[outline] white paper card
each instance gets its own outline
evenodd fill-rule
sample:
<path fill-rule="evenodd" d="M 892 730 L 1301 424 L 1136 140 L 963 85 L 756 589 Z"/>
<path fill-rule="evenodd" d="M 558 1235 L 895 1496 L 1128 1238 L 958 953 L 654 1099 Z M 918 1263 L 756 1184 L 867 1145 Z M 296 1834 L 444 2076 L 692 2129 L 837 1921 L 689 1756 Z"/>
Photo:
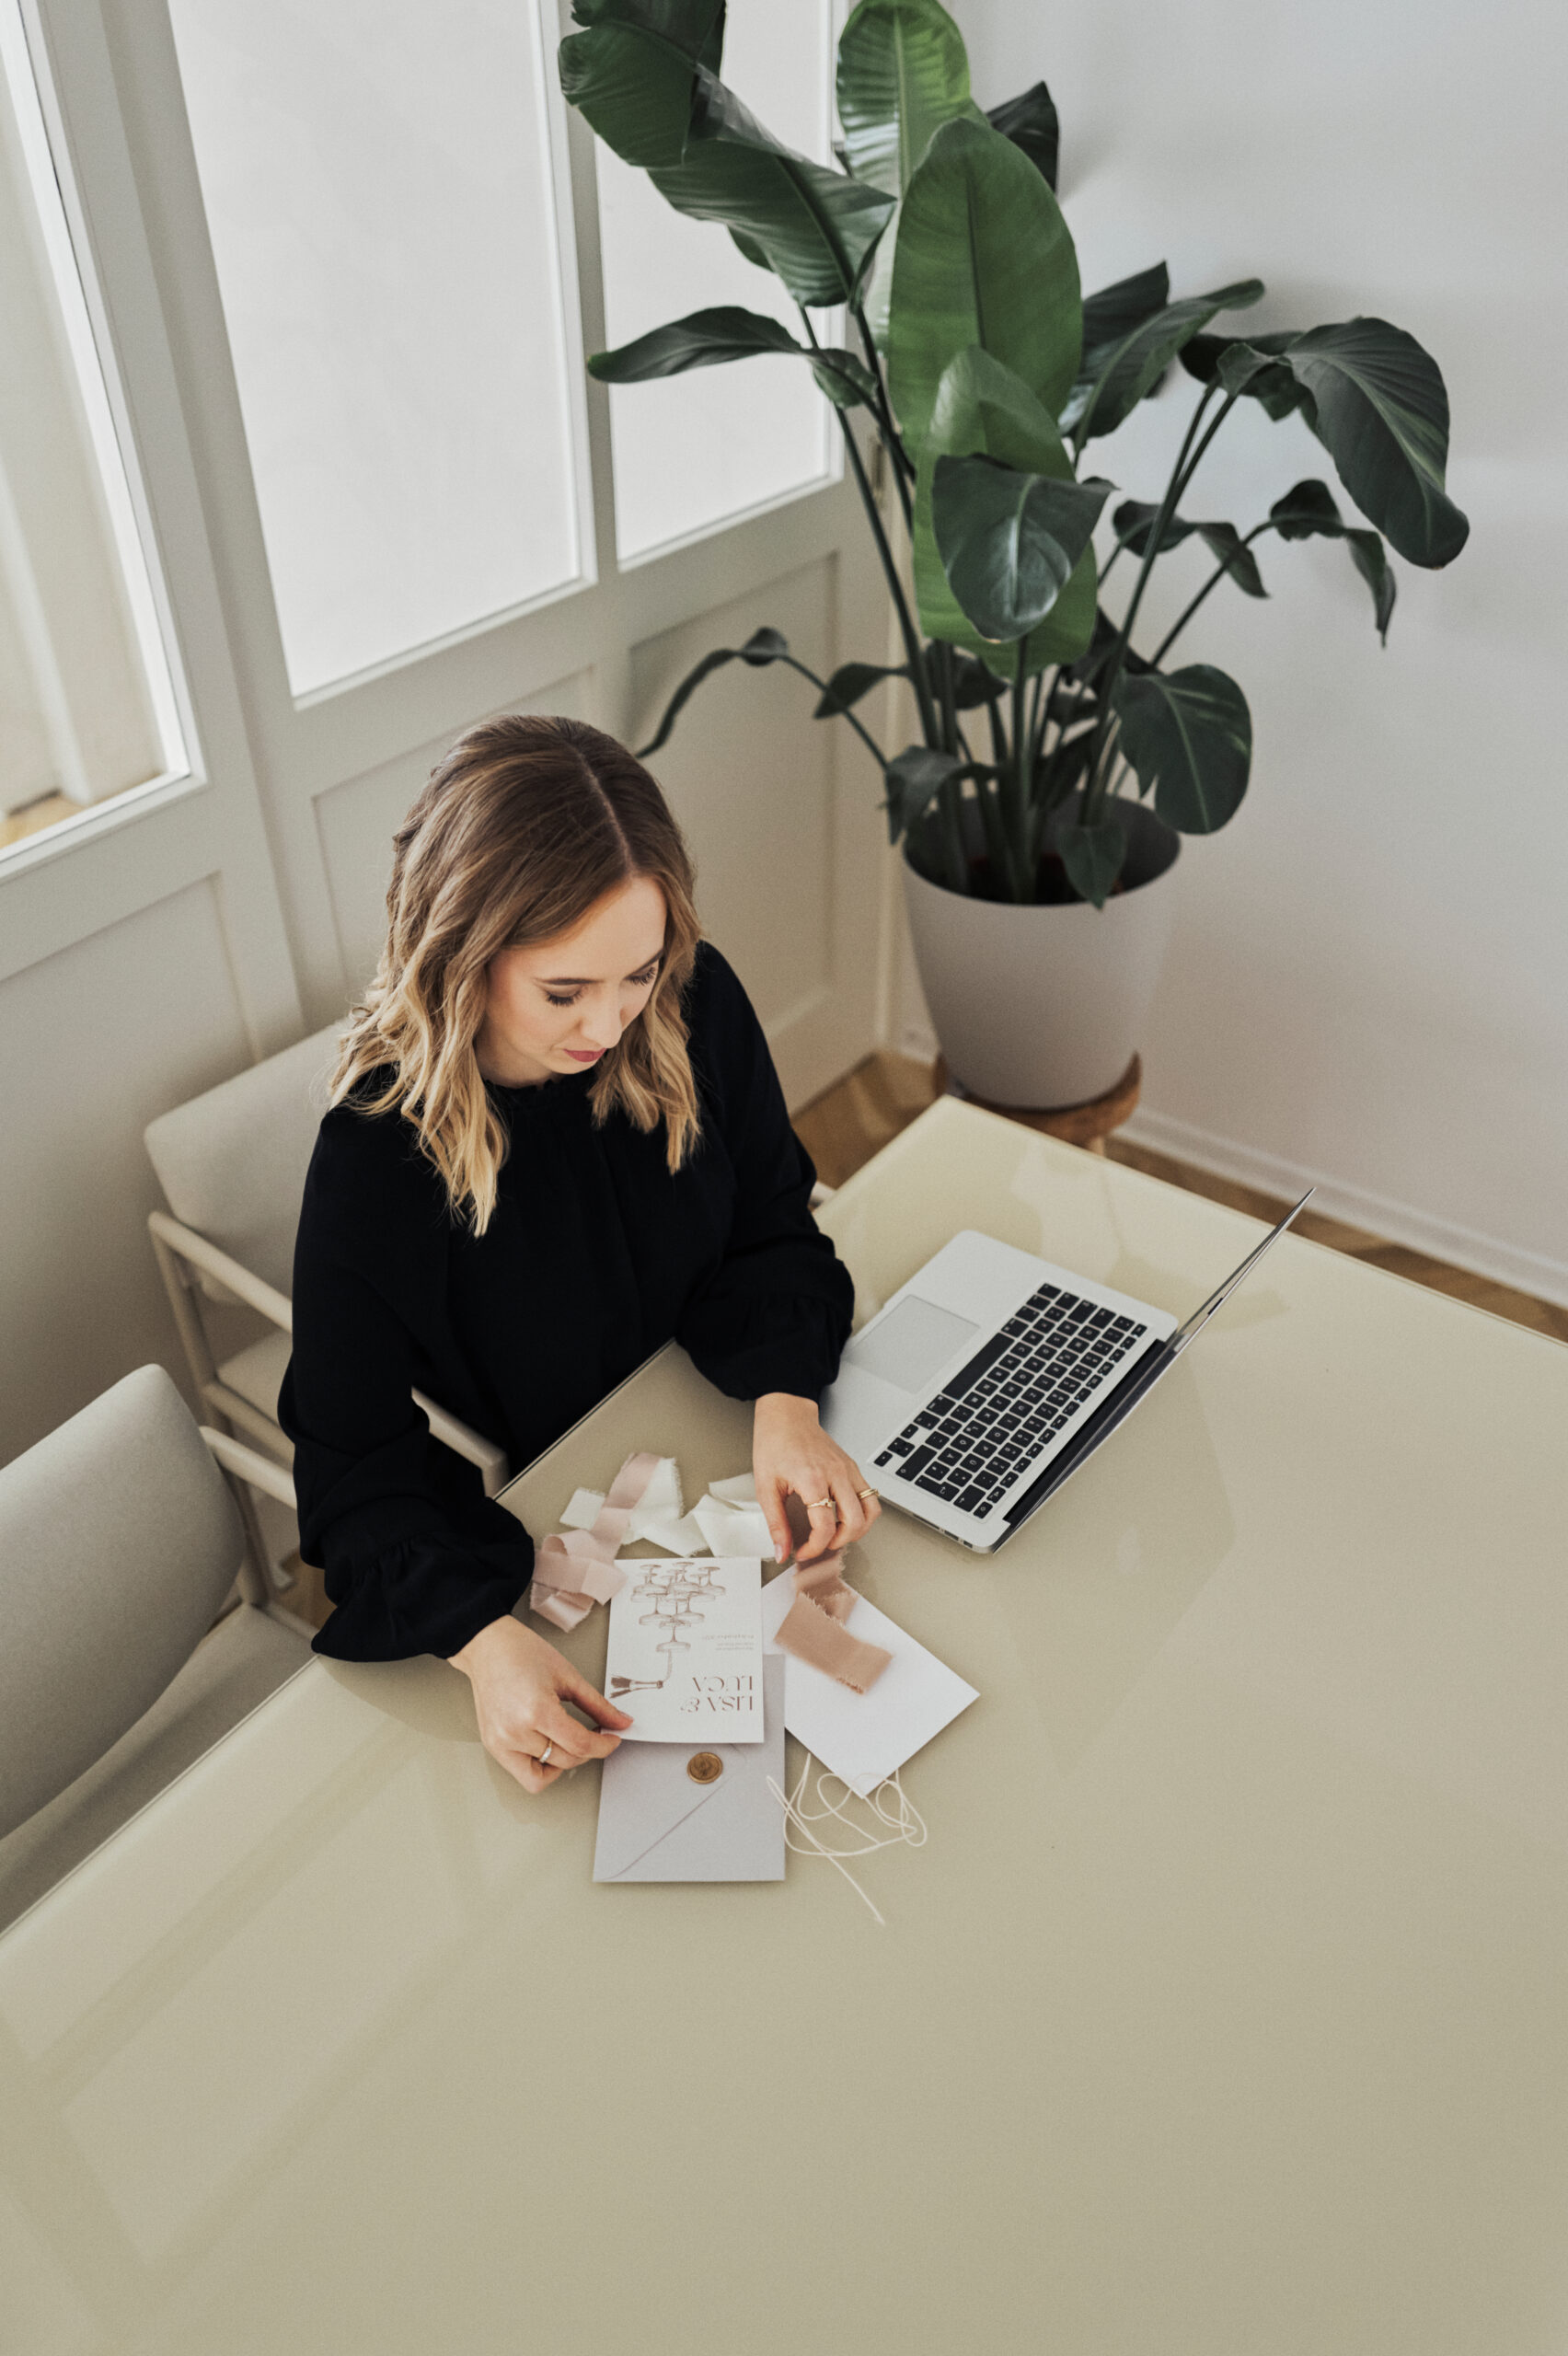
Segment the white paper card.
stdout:
<path fill-rule="evenodd" d="M 575 1492 L 559 1518 L 563 1529 L 588 1530 L 593 1528 L 605 1504 L 605 1495 L 580 1487 Z"/>
<path fill-rule="evenodd" d="M 636 1741 L 749 1743 L 764 1739 L 760 1561 L 755 1558 L 700 1559 L 663 1556 L 619 1560 L 629 1579 L 610 1605 L 605 1692 L 635 1719 L 624 1739 Z"/>
<path fill-rule="evenodd" d="M 864 1797 L 978 1698 L 976 1691 L 862 1597 L 858 1597 L 846 1626 L 858 1639 L 888 1651 L 892 1660 L 867 1693 L 859 1694 L 790 1655 L 786 1656 L 785 1726 L 826 1769 Z M 793 1573 L 788 1570 L 770 1581 L 761 1594 L 761 1618 L 767 1652 L 779 1651 L 773 1639 L 794 1598 Z"/>

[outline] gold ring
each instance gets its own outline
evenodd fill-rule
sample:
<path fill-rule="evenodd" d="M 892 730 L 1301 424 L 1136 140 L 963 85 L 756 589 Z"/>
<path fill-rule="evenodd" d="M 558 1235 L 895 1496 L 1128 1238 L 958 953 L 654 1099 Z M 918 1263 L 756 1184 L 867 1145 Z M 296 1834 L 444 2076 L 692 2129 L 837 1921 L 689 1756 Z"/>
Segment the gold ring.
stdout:
<path fill-rule="evenodd" d="M 861 1499 L 875 1498 L 880 1496 L 880 1492 L 874 1488 L 860 1488 L 857 1493 L 857 1496 Z"/>
<path fill-rule="evenodd" d="M 835 1499 L 831 1494 L 823 1499 L 808 1505 L 806 1508 L 808 1512 L 818 1510 L 827 1507 L 835 1507 L 836 1511 Z"/>

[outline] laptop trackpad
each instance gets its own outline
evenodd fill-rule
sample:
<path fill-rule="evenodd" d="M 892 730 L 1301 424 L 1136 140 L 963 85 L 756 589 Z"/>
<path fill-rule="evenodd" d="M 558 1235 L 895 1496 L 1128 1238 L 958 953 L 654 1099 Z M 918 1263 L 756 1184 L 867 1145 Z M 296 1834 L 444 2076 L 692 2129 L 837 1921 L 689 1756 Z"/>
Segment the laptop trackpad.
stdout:
<path fill-rule="evenodd" d="M 916 1295 L 908 1295 L 868 1330 L 851 1339 L 842 1355 L 845 1361 L 909 1393 L 919 1393 L 928 1391 L 937 1373 L 980 1329 L 974 1323 Z"/>

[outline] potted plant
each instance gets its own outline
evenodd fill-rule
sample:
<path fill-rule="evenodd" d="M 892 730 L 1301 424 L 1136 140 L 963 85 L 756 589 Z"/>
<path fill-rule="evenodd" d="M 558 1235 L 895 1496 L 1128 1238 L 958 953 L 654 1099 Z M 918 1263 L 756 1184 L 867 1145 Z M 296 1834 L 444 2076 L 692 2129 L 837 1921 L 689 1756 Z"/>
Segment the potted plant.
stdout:
<path fill-rule="evenodd" d="M 1223 826 L 1244 797 L 1251 761 L 1251 719 L 1240 687 L 1211 664 L 1170 664 L 1180 634 L 1219 583 L 1262 596 L 1256 542 L 1321 536 L 1343 539 L 1385 635 L 1396 594 L 1388 549 L 1424 568 L 1446 565 L 1463 547 L 1469 525 L 1444 491 L 1449 411 L 1438 367 L 1409 333 L 1375 318 L 1246 338 L 1228 323 L 1264 294 L 1257 279 L 1173 300 L 1163 263 L 1083 298 L 1073 241 L 1055 197 L 1058 117 L 1044 83 L 986 112 L 972 99 L 963 40 L 938 0 L 859 0 L 836 56 L 841 170 L 782 148 L 721 79 L 724 0 L 578 0 L 559 56 L 563 92 L 618 156 L 641 167 L 675 210 L 723 224 L 746 259 L 778 275 L 799 307 L 802 335 L 737 306 L 704 309 L 588 361 L 597 378 L 624 384 L 777 352 L 797 352 L 834 405 L 903 636 L 903 664 L 848 663 L 822 681 L 769 629 L 709 654 L 679 686 L 646 753 L 661 746 L 697 686 L 722 663 L 790 664 L 819 689 L 814 714 L 853 725 L 884 776 L 890 836 L 904 846 L 908 906 L 922 981 L 951 1070 L 977 1095 L 1020 1106 L 1079 1103 L 1115 1085 L 1128 1063 L 1158 976 L 1179 837 Z M 1325 481 L 1299 481 L 1248 528 L 1184 513 L 1183 504 L 1215 436 L 1242 399 L 1276 420 L 1300 412 L 1366 523 L 1346 521 Z M 1114 504 L 1102 558 L 1092 538 L 1116 487 L 1083 468 L 1088 449 L 1162 385 L 1179 361 L 1195 389 L 1159 496 Z M 1194 536 L 1215 560 L 1210 577 L 1156 645 L 1135 645 L 1154 565 Z M 890 676 L 909 681 L 921 739 L 888 758 L 854 712 L 860 698 Z M 903 577 L 850 419 L 859 410 L 882 447 L 908 540 L 909 583 Z M 845 317 L 858 350 L 821 341 L 812 313 Z M 1113 574 L 1127 585 L 1118 611 L 1101 595 Z"/>

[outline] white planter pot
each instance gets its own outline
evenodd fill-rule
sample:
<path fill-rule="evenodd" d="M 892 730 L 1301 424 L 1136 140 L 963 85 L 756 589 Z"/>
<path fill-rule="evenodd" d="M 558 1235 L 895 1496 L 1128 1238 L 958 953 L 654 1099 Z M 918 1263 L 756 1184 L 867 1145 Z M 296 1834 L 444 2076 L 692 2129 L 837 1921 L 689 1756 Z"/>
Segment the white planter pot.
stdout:
<path fill-rule="evenodd" d="M 961 895 L 928 880 L 905 860 L 905 886 L 913 942 L 924 993 L 950 1073 L 970 1093 L 993 1103 L 1036 1109 L 1084 1103 L 1115 1087 L 1140 1046 L 1175 916 L 1172 875 L 1181 838 L 1140 804 L 1130 802 L 1121 812 L 1131 840 L 1121 889 L 1099 910 L 1087 904 L 1018 907 Z"/>

